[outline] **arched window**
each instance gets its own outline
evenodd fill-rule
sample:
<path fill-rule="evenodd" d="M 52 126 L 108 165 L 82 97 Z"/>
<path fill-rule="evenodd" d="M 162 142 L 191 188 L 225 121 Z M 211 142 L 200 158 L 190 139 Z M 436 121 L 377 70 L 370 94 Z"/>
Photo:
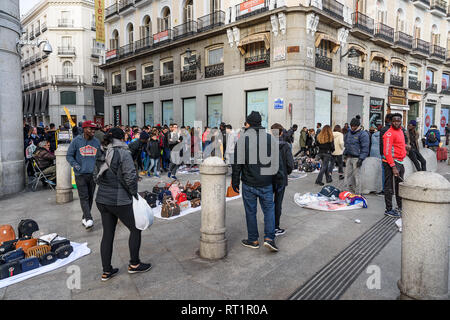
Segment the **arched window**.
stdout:
<path fill-rule="evenodd" d="M 147 14 L 143 19 L 143 20 L 140 33 L 141 39 L 144 39 L 149 37 L 152 35 L 152 31 L 151 20 L 149 16 Z"/>
<path fill-rule="evenodd" d="M 397 12 L 396 25 L 396 31 L 406 32 L 406 29 L 405 16 L 404 12 L 400 7 Z"/>
<path fill-rule="evenodd" d="M 69 61 L 65 61 L 63 64 L 63 73 L 66 79 L 67 78 L 72 78 L 73 76 L 73 66 L 71 62 Z"/>
<path fill-rule="evenodd" d="M 132 23 L 128 23 L 126 30 L 127 30 L 127 44 L 132 44 L 134 41 L 134 28 Z"/>
<path fill-rule="evenodd" d="M 387 21 L 387 12 L 384 1 L 382 0 L 377 0 L 376 7 L 376 16 L 377 22 L 385 24 Z"/>
<path fill-rule="evenodd" d="M 431 44 L 432 46 L 435 45 L 439 46 L 440 44 L 440 36 L 439 31 L 436 25 L 433 25 L 432 27 L 431 40 Z"/>
<path fill-rule="evenodd" d="M 170 29 L 171 27 L 171 13 L 169 8 L 165 6 L 161 12 L 161 18 L 158 18 L 158 32 L 164 31 Z"/>
<path fill-rule="evenodd" d="M 110 40 L 110 48 L 111 50 L 120 48 L 119 47 L 119 32 L 115 29 L 112 33 L 112 38 Z"/>
<path fill-rule="evenodd" d="M 193 20 L 193 0 L 186 0 L 184 5 L 183 8 L 183 23 L 185 23 Z"/>
<path fill-rule="evenodd" d="M 418 16 L 415 20 L 414 31 L 414 38 L 416 39 L 420 39 L 421 35 L 421 25 L 422 23 L 420 18 Z"/>

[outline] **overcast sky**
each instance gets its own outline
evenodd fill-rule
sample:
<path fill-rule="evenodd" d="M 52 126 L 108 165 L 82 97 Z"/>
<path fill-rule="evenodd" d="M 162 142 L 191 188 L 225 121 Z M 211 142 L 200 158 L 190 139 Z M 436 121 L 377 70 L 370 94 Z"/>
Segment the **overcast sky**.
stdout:
<path fill-rule="evenodd" d="M 21 16 L 27 13 L 35 4 L 39 3 L 40 0 L 19 0 L 20 4 L 20 14 Z"/>

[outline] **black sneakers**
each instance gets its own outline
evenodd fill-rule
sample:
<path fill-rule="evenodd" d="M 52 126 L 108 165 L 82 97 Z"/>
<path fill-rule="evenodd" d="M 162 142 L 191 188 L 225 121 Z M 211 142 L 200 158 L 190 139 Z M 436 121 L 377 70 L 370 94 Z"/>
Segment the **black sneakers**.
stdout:
<path fill-rule="evenodd" d="M 152 267 L 152 265 L 150 264 L 141 263 L 136 267 L 131 267 L 129 264 L 128 269 L 128 273 L 132 274 L 136 273 L 140 273 L 149 271 Z"/>
<path fill-rule="evenodd" d="M 257 241 L 250 241 L 247 239 L 243 240 L 241 242 L 243 246 L 248 247 L 254 249 L 258 249 L 259 247 L 259 242 Z"/>
<path fill-rule="evenodd" d="M 286 231 L 284 230 L 286 229 L 282 229 L 278 228 L 276 229 L 275 230 L 275 236 L 279 236 L 284 235 Z"/>
<path fill-rule="evenodd" d="M 275 241 L 273 240 L 265 239 L 264 242 L 264 246 L 270 250 L 270 251 L 274 252 L 278 252 L 278 248 L 275 244 Z"/>
<path fill-rule="evenodd" d="M 118 268 L 113 268 L 111 272 L 104 272 L 102 275 L 101 279 L 102 281 L 106 281 L 110 279 L 116 275 L 117 274 L 119 270 Z"/>

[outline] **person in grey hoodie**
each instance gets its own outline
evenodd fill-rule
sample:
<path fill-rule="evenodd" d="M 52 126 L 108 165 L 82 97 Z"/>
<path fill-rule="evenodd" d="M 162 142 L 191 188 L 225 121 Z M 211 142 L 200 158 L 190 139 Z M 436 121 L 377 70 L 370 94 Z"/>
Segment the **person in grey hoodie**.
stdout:
<path fill-rule="evenodd" d="M 95 189 L 95 183 L 93 177 L 93 173 L 96 161 L 96 158 L 100 149 L 100 143 L 94 136 L 96 125 L 93 121 L 86 121 L 82 123 L 83 130 L 83 134 L 76 136 L 70 144 L 67 152 L 66 159 L 73 168 L 81 206 L 83 214 L 82 219 L 82 223 L 87 230 L 93 227 L 93 221 L 91 213 Z"/>
<path fill-rule="evenodd" d="M 106 281 L 118 273 L 118 268 L 113 268 L 111 264 L 115 231 L 118 219 L 129 229 L 130 233 L 129 242 L 130 260 L 128 268 L 128 273 L 133 273 L 144 272 L 150 270 L 152 264 L 141 263 L 139 257 L 139 252 L 141 244 L 141 231 L 136 228 L 133 209 L 133 197 L 138 198 L 138 177 L 130 151 L 124 141 L 125 135 L 121 129 L 117 128 L 113 128 L 104 136 L 103 151 L 98 158 L 94 175 L 97 183 L 99 187 L 96 198 L 97 207 L 101 214 L 103 230 L 103 234 L 100 247 L 103 270 L 102 281 Z"/>

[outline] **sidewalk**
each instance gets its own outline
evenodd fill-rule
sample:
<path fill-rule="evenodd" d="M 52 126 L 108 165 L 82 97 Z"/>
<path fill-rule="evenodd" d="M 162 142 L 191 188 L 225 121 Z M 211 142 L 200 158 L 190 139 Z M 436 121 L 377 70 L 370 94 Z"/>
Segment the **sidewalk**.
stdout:
<path fill-rule="evenodd" d="M 290 181 L 285 197 L 281 226 L 287 230 L 285 235 L 277 238 L 279 253 L 272 253 L 263 247 L 257 250 L 243 247 L 239 242 L 247 237 L 244 211 L 241 198 L 227 203 L 226 217 L 228 256 L 220 261 L 206 261 L 198 257 L 201 215 L 200 211 L 171 221 L 156 219 L 152 227 L 143 232 L 140 257 L 143 262 L 152 262 L 153 268 L 147 273 L 130 275 L 126 271 L 129 258 L 128 245 L 128 231 L 122 224 L 118 223 L 112 264 L 121 270 L 116 277 L 105 283 L 100 282 L 102 269 L 99 251 L 102 232 L 100 215 L 95 205 L 93 209 L 94 229 L 87 232 L 81 224 L 81 211 L 76 190 L 74 190 L 74 201 L 64 205 L 56 205 L 54 192 L 46 190 L 22 193 L 0 201 L 1 224 L 12 224 L 15 228 L 21 219 L 31 218 L 37 221 L 43 234 L 55 232 L 75 242 L 87 242 L 92 253 L 73 263 L 81 268 L 81 289 L 68 290 L 66 283 L 69 276 L 64 268 L 39 276 L 0 290 L 0 299 L 188 299 L 192 300 L 225 299 L 247 299 L 252 300 L 285 299 L 350 244 L 384 216 L 384 198 L 373 195 L 367 196 L 369 208 L 365 209 L 335 213 L 314 211 L 300 208 L 293 201 L 294 193 L 318 192 L 321 188 L 313 184 L 317 174 L 309 174 L 306 178 Z M 382 272 L 381 290 L 368 290 L 365 284 L 370 274 L 362 273 L 341 299 L 396 299 L 399 292 L 395 284 L 400 277 L 400 247 L 401 236 L 399 232 L 371 263 L 378 265 Z M 139 191 L 150 190 L 158 180 L 146 177 L 139 184 Z M 176 175 L 182 182 L 200 180 L 199 174 Z M 438 172 L 450 180 L 450 168 L 447 164 L 440 163 Z M 263 225 L 262 214 L 258 213 L 260 235 L 262 239 Z M 360 224 L 354 223 L 355 218 L 361 220 Z M 171 181 L 165 176 L 163 181 Z"/>

